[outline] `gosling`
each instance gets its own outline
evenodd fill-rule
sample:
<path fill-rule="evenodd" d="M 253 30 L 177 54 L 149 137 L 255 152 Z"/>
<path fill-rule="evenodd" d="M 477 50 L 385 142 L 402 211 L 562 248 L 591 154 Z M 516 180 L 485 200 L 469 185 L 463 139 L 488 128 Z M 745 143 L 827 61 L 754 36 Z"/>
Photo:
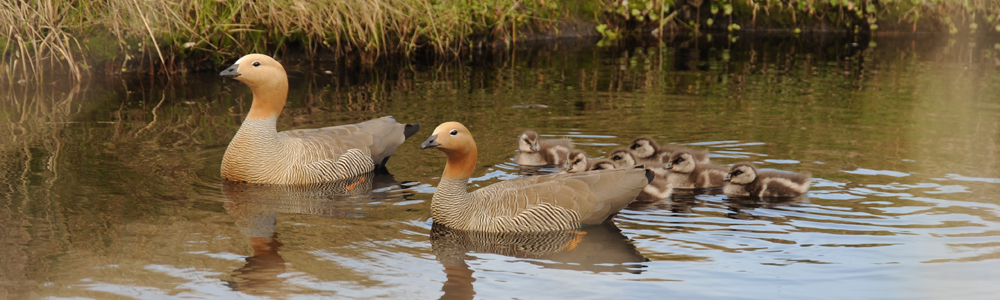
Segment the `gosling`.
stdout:
<path fill-rule="evenodd" d="M 684 151 L 675 153 L 670 157 L 669 161 L 663 169 L 668 171 L 667 178 L 667 182 L 669 186 L 675 189 L 692 189 L 722 187 L 727 172 L 725 168 L 709 163 L 699 163 L 690 152 Z"/>
<path fill-rule="evenodd" d="M 607 159 L 601 159 L 599 160 L 595 160 L 590 162 L 588 167 L 588 171 L 604 170 L 615 169 L 615 165 L 614 164 L 611 160 Z"/>
<path fill-rule="evenodd" d="M 759 172 L 752 164 L 746 163 L 739 163 L 732 166 L 729 173 L 725 175 L 724 180 L 726 182 L 723 188 L 724 194 L 734 196 L 748 196 L 761 198 L 766 197 L 795 197 L 805 193 L 809 190 L 811 183 L 811 176 L 796 173 L 776 172 L 768 172 L 770 171 Z"/>
<path fill-rule="evenodd" d="M 612 162 L 615 168 L 625 169 L 630 168 L 636 165 L 636 160 L 632 153 L 626 148 L 621 148 L 613 151 L 609 156 L 609 158 Z"/>
<path fill-rule="evenodd" d="M 569 139 L 545 140 L 539 140 L 538 134 L 534 131 L 529 130 L 523 133 L 519 138 L 519 153 L 514 162 L 523 166 L 563 165 L 568 159 L 569 152 L 574 149 Z"/>
<path fill-rule="evenodd" d="M 638 164 L 646 164 L 653 162 L 661 164 L 665 164 L 674 153 L 685 151 L 690 153 L 699 163 L 709 163 L 709 156 L 707 151 L 697 151 L 680 147 L 660 146 L 651 138 L 646 136 L 636 138 L 630 145 L 629 148 Z"/>
<path fill-rule="evenodd" d="M 568 159 L 565 164 L 562 172 L 569 173 L 576 173 L 583 172 L 589 170 L 588 160 L 585 153 L 579 150 L 574 150 L 569 153 Z"/>

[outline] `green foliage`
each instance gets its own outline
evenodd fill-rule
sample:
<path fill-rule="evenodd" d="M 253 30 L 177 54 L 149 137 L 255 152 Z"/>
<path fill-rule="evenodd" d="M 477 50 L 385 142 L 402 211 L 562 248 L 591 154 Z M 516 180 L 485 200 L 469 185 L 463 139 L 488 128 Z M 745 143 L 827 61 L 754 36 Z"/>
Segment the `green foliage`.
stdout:
<path fill-rule="evenodd" d="M 797 0 L 775 1 L 751 0 L 744 1 L 728 0 L 633 0 L 602 0 L 604 12 L 601 23 L 607 25 L 607 29 L 626 35 L 640 35 L 652 32 L 654 36 L 666 26 L 695 31 L 710 30 L 737 30 L 744 26 L 759 26 L 783 29 L 835 28 L 851 32 L 867 32 L 877 30 L 884 25 L 892 25 L 894 30 L 928 30 L 955 33 L 975 33 L 987 27 L 1000 33 L 1000 1 L 984 0 L 955 1 L 949 0 Z"/>

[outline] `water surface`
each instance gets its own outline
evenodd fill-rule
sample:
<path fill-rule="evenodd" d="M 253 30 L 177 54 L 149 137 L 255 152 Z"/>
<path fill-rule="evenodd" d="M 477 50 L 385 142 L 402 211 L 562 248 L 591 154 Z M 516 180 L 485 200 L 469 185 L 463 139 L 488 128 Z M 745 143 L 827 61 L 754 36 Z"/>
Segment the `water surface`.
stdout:
<path fill-rule="evenodd" d="M 313 189 L 223 186 L 219 173 L 220 158 L 250 105 L 249 88 L 211 73 L 191 74 L 172 79 L 147 76 L 98 79 L 74 87 L 60 82 L 0 88 L 0 295 L 2 299 L 79 299 L 356 298 L 539 299 L 678 298 L 757 299 L 764 297 L 830 299 L 859 298 L 994 298 L 1000 278 L 1000 55 L 993 42 L 930 37 L 898 37 L 859 41 L 835 37 L 715 37 L 667 42 L 638 42 L 607 48 L 566 41 L 477 56 L 473 59 L 361 70 L 330 64 L 287 63 L 292 91 L 278 129 L 307 128 L 349 123 L 385 115 L 425 127 L 391 157 L 388 174 L 370 177 L 356 190 L 334 185 Z M 470 189 L 521 175 L 514 159 L 517 134 L 530 128 L 549 138 L 568 138 L 591 156 L 602 157 L 640 135 L 709 152 L 717 165 L 749 161 L 761 168 L 808 173 L 815 179 L 808 197 L 786 201 L 756 201 L 725 197 L 718 189 L 683 193 L 655 203 L 636 203 L 616 217 L 614 224 L 577 231 L 527 235 L 472 234 L 431 226 L 429 202 L 443 168 L 443 154 L 418 147 L 437 124 L 457 120 L 469 126 L 479 146 L 479 160 Z"/>

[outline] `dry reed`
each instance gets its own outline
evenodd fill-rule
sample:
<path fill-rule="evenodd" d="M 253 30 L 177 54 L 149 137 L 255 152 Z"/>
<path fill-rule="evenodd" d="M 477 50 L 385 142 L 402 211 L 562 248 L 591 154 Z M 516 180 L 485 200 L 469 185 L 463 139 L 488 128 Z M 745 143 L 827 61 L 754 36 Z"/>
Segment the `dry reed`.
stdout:
<path fill-rule="evenodd" d="M 979 31 L 1000 31 L 1000 3 L 990 0 L 924 0 L 917 5 L 908 0 L 793 0 L 789 1 L 709 0 L 588 0 L 566 1 L 540 0 L 272 0 L 163 0 L 111 0 L 89 1 L 61 0 L 0 0 L 0 84 L 45 81 L 46 77 L 66 76 L 80 82 L 89 72 L 112 73 L 144 71 L 169 73 L 182 72 L 192 62 L 216 65 L 245 53 L 256 52 L 274 55 L 294 51 L 313 57 L 322 52 L 344 57 L 349 55 L 364 63 L 371 63 L 389 54 L 410 55 L 423 48 L 444 55 L 456 55 L 466 49 L 486 44 L 510 44 L 518 39 L 518 32 L 544 31 L 570 19 L 586 19 L 600 23 L 615 22 L 607 18 L 622 14 L 627 20 L 643 15 L 646 21 L 671 19 L 681 9 L 695 10 L 690 17 L 726 14 L 732 22 L 752 22 L 765 18 L 780 19 L 791 15 L 791 26 L 798 26 L 807 15 L 817 20 L 834 13 L 849 15 L 855 23 L 891 17 L 901 21 L 931 20 L 954 32 L 985 25 Z M 658 9 L 657 19 L 648 13 Z M 610 13 L 599 13 L 608 8 L 616 9 Z"/>

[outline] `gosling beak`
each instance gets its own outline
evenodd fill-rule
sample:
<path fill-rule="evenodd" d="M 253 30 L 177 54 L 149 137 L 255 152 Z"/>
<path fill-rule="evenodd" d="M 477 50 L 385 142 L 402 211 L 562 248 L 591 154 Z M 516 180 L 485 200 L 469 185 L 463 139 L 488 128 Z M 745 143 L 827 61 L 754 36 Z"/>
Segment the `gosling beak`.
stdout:
<path fill-rule="evenodd" d="M 724 181 L 726 182 L 730 182 L 731 178 L 731 174 L 726 174 L 724 177 Z"/>
<path fill-rule="evenodd" d="M 219 75 L 224 77 L 231 78 L 235 78 L 240 76 L 241 74 L 237 72 L 239 65 L 237 64 L 233 64 L 233 65 L 226 69 L 222 71 Z"/>
<path fill-rule="evenodd" d="M 668 170 L 672 170 L 672 164 L 673 166 L 672 162 L 667 163 L 664 167 L 664 169 Z"/>
<path fill-rule="evenodd" d="M 537 144 L 532 144 L 530 147 L 531 150 L 535 152 L 539 151 L 539 145 Z"/>
<path fill-rule="evenodd" d="M 436 140 L 438 136 L 436 133 L 435 135 L 431 135 L 428 139 L 421 144 L 420 148 L 422 149 L 433 148 L 441 145 L 436 141 Z"/>

